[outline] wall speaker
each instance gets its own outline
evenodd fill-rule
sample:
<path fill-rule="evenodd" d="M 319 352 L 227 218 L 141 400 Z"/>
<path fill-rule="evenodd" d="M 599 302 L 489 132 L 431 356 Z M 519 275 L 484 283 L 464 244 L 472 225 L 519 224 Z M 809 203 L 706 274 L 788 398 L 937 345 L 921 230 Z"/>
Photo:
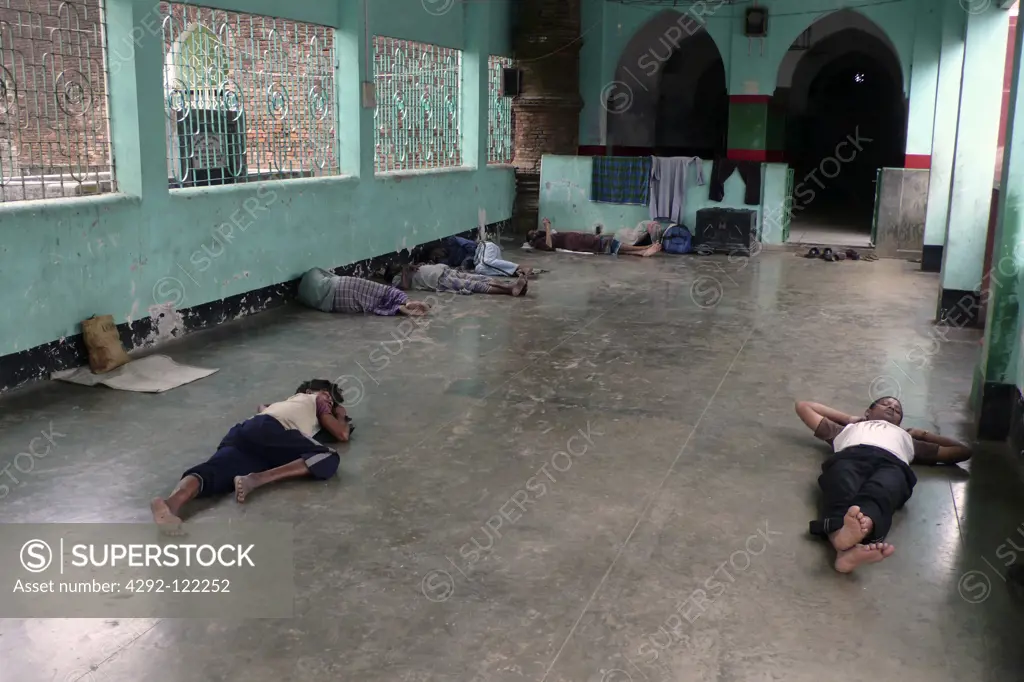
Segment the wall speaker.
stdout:
<path fill-rule="evenodd" d="M 748 37 L 763 37 L 767 36 L 768 30 L 768 12 L 766 8 L 755 7 L 757 8 L 747 8 L 745 16 L 745 35 Z"/>
<path fill-rule="evenodd" d="M 503 68 L 501 79 L 501 97 L 518 97 L 521 91 L 522 79 L 522 72 L 516 68 Z"/>

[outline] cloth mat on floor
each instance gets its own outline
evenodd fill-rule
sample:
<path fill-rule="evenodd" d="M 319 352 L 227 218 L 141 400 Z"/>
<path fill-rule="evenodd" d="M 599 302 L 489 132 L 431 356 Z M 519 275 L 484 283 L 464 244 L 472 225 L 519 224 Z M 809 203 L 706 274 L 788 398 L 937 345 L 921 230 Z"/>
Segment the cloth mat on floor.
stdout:
<path fill-rule="evenodd" d="M 161 393 L 206 377 L 220 370 L 206 369 L 178 364 L 166 355 L 151 355 L 131 362 L 104 374 L 94 374 L 88 366 L 53 373 L 52 379 L 88 386 L 104 385 L 112 389 L 148 393 Z"/>

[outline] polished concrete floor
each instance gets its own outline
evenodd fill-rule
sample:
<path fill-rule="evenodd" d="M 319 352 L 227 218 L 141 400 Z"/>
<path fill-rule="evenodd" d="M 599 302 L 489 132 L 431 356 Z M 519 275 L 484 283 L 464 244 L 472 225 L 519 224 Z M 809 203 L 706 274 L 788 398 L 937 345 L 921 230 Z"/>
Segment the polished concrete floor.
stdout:
<path fill-rule="evenodd" d="M 24 390 L 0 400 L 0 452 L 11 458 L 48 423 L 64 435 L 50 455 L 0 502 L 3 522 L 147 522 L 149 498 L 168 492 L 183 469 L 207 456 L 224 432 L 261 402 L 284 396 L 303 378 L 347 376 L 350 413 L 359 426 L 337 479 L 325 483 L 293 482 L 259 492 L 245 506 L 228 499 L 195 511 L 193 523 L 235 519 L 287 521 L 296 527 L 295 617 L 284 620 L 0 620 L 0 679 L 22 682 L 408 681 L 723 682 L 999 681 L 1022 679 L 1024 605 L 1004 581 L 1008 542 L 1024 547 L 1024 490 L 1015 458 L 998 447 L 982 449 L 968 467 L 918 471 L 920 483 L 889 537 L 896 555 L 849 577 L 832 572 L 828 550 L 805 534 L 815 510 L 817 470 L 826 453 L 793 415 L 793 400 L 807 397 L 857 412 L 879 393 L 900 393 L 910 424 L 962 435 L 978 333 L 954 332 L 932 344 L 937 279 L 901 261 L 826 263 L 768 251 L 750 261 L 661 255 L 648 259 L 529 254 L 523 260 L 549 268 L 524 299 L 472 296 L 447 303 L 422 331 L 395 347 L 393 319 L 341 317 L 286 307 L 163 347 L 178 360 L 222 371 L 163 395 L 141 395 L 51 383 Z M 485 526 L 512 498 L 527 502 L 494 536 Z M 701 612 L 692 605 L 698 588 L 708 593 Z M 383 367 L 380 343 L 390 341 L 392 354 Z M 489 549 L 478 556 L 464 551 L 472 542 Z"/>

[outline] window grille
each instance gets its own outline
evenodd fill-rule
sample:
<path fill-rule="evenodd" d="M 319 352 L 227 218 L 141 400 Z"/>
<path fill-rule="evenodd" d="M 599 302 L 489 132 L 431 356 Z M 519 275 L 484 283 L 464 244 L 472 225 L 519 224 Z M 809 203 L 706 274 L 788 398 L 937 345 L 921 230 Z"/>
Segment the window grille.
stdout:
<path fill-rule="evenodd" d="M 488 135 L 488 163 L 495 164 L 508 164 L 512 162 L 513 156 L 512 131 L 512 98 L 503 96 L 502 87 L 502 81 L 503 69 L 512 67 L 512 58 L 491 55 L 489 59 L 488 77 L 489 85 Z"/>
<path fill-rule="evenodd" d="M 462 55 L 459 50 L 411 41 L 374 36 L 374 74 L 376 94 L 375 127 L 375 167 L 377 172 L 455 167 L 462 165 L 460 120 L 461 116 L 460 84 Z"/>
<path fill-rule="evenodd" d="M 189 4 L 163 2 L 161 8 L 163 19 L 165 108 L 167 113 L 168 170 L 171 187 L 211 185 L 340 174 L 335 113 L 335 66 L 334 30 L 330 27 L 199 7 Z"/>
<path fill-rule="evenodd" d="M 96 194 L 116 191 L 110 138 L 104 27 L 101 0 L 0 0 L 0 203 Z"/>

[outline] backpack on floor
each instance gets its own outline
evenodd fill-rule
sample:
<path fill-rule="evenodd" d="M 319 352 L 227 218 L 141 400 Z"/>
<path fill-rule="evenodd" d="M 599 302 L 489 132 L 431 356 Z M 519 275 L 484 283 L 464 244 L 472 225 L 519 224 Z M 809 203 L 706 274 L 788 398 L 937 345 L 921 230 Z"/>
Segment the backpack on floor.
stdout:
<path fill-rule="evenodd" d="M 692 236 L 689 230 L 684 226 L 676 224 L 668 228 L 663 235 L 662 240 L 662 247 L 664 252 L 672 254 L 686 254 L 692 252 Z"/>

